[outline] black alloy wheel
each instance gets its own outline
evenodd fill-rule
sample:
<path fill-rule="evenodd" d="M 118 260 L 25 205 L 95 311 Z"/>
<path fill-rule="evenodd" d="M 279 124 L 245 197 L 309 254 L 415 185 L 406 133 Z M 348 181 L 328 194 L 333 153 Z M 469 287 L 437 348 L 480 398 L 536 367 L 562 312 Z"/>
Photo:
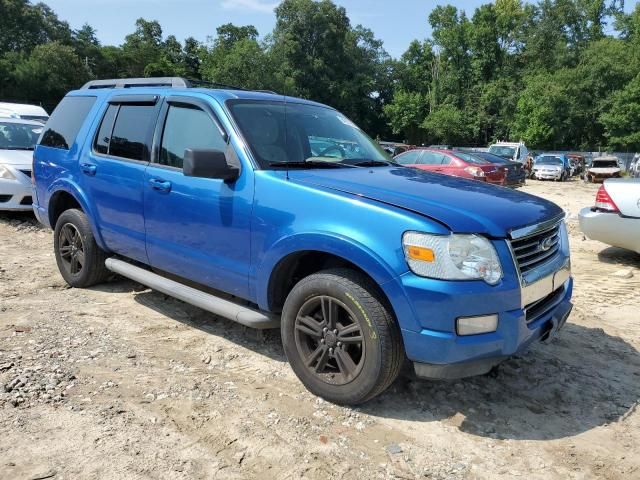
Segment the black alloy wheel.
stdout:
<path fill-rule="evenodd" d="M 343 303 L 337 299 L 325 295 L 310 298 L 304 303 L 297 314 L 295 322 L 295 341 L 296 347 L 308 371 L 323 381 L 335 385 L 344 385 L 353 380 L 361 371 L 365 361 L 366 351 L 362 330 L 353 312 Z"/>
<path fill-rule="evenodd" d="M 85 249 L 82 237 L 77 228 L 71 223 L 65 223 L 60 230 L 58 248 L 63 268 L 71 275 L 78 275 L 84 266 L 85 262 Z"/>

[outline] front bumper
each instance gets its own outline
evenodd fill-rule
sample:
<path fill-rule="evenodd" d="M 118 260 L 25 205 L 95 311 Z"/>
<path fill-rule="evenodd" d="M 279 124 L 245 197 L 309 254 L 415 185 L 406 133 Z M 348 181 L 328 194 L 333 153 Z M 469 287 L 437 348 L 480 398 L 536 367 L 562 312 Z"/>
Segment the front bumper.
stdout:
<path fill-rule="evenodd" d="M 634 251 L 640 253 L 640 219 L 624 217 L 616 213 L 593 211 L 588 207 L 581 210 L 578 217 L 581 231 L 589 238 L 593 240 L 597 240 L 609 245 Z"/>
<path fill-rule="evenodd" d="M 32 188 L 30 178 L 21 170 L 30 170 L 31 166 L 18 167 L 3 165 L 14 175 L 15 179 L 8 179 L 0 178 L 0 210 L 17 211 L 32 211 Z"/>
<path fill-rule="evenodd" d="M 407 357 L 414 364 L 417 375 L 426 378 L 455 378 L 485 373 L 498 363 L 511 356 L 525 351 L 533 343 L 551 338 L 564 324 L 572 308 L 571 300 L 573 285 L 570 270 L 568 243 L 562 239 L 561 255 L 539 268 L 533 276 L 527 273 L 526 280 L 521 278 L 508 262 L 507 244 L 499 242 L 494 243 L 503 264 L 504 274 L 502 279 L 495 287 L 480 281 L 448 281 L 419 277 L 409 272 L 399 277 L 402 291 L 410 306 L 410 311 L 395 309 L 400 323 Z M 456 330 L 456 318 L 497 314 L 498 324 L 495 332 L 473 335 L 457 335 Z"/>
<path fill-rule="evenodd" d="M 557 180 L 561 179 L 562 173 L 561 171 L 557 172 L 552 172 L 534 171 L 534 178 L 538 179 L 539 180 Z"/>

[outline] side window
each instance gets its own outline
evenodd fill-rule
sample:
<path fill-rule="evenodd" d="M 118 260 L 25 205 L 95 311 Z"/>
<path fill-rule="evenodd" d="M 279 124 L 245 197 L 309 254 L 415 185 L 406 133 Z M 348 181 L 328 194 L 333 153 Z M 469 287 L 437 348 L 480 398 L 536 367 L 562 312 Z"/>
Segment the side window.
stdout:
<path fill-rule="evenodd" d="M 104 154 L 108 154 L 109 150 L 109 145 L 116 115 L 118 110 L 118 105 L 109 105 L 103 118 L 94 143 L 94 149 L 97 153 Z"/>
<path fill-rule="evenodd" d="M 445 166 L 450 164 L 452 160 L 448 155 L 440 155 L 441 157 L 441 165 Z"/>
<path fill-rule="evenodd" d="M 181 169 L 183 165 L 185 149 L 215 149 L 223 151 L 226 149 L 226 142 L 215 123 L 208 114 L 196 107 L 171 105 L 167 113 L 162 137 L 159 161 L 160 164 Z"/>
<path fill-rule="evenodd" d="M 430 152 L 425 152 L 422 158 L 420 163 L 422 164 L 429 165 L 440 165 L 442 162 L 442 155 L 436 153 Z"/>
<path fill-rule="evenodd" d="M 75 141 L 77 135 L 89 112 L 96 101 L 96 97 L 80 96 L 69 96 L 64 98 L 58 105 L 47 122 L 45 129 L 40 140 L 39 144 L 44 146 L 62 149 L 69 150 Z"/>
<path fill-rule="evenodd" d="M 399 156 L 394 159 L 397 164 L 404 165 L 410 165 L 417 164 L 422 153 L 420 150 L 412 150 Z"/>
<path fill-rule="evenodd" d="M 155 106 L 149 105 L 135 105 L 121 104 L 115 122 L 109 148 L 109 155 L 121 157 L 133 160 L 144 160 L 147 155 L 147 141 L 155 109 Z"/>

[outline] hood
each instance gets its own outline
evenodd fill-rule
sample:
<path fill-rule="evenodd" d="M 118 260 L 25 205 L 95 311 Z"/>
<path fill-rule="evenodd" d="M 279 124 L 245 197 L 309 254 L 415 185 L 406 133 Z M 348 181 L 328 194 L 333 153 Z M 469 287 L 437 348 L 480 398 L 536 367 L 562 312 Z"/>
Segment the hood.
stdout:
<path fill-rule="evenodd" d="M 0 149 L 0 164 L 10 165 L 15 166 L 26 166 L 31 167 L 33 156 L 33 150 L 6 150 Z"/>
<path fill-rule="evenodd" d="M 557 170 L 562 170 L 563 168 L 563 166 L 558 165 L 544 164 L 534 165 L 534 169 L 538 169 Z"/>
<path fill-rule="evenodd" d="M 506 237 L 511 230 L 548 220 L 562 214 L 562 209 L 553 203 L 529 194 L 480 182 L 402 167 L 334 169 L 290 171 L 289 178 L 293 181 L 364 197 L 418 213 L 442 223 L 455 233 L 481 233 L 496 237 Z"/>

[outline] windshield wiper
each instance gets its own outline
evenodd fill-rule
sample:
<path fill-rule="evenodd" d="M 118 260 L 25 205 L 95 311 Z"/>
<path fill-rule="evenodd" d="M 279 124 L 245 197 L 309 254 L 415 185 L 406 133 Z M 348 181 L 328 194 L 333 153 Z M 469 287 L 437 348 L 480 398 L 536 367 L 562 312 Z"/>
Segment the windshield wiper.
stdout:
<path fill-rule="evenodd" d="M 35 147 L 23 147 L 10 146 L 1 148 L 0 149 L 11 150 L 34 150 Z"/>
<path fill-rule="evenodd" d="M 350 163 L 349 165 L 364 167 L 386 166 L 392 165 L 392 162 L 388 161 L 378 160 L 361 160 L 354 163 Z"/>
<path fill-rule="evenodd" d="M 287 161 L 285 162 L 270 162 L 269 166 L 273 167 L 282 168 L 302 168 L 300 169 L 309 168 L 348 168 L 351 166 L 336 162 L 310 161 Z"/>

